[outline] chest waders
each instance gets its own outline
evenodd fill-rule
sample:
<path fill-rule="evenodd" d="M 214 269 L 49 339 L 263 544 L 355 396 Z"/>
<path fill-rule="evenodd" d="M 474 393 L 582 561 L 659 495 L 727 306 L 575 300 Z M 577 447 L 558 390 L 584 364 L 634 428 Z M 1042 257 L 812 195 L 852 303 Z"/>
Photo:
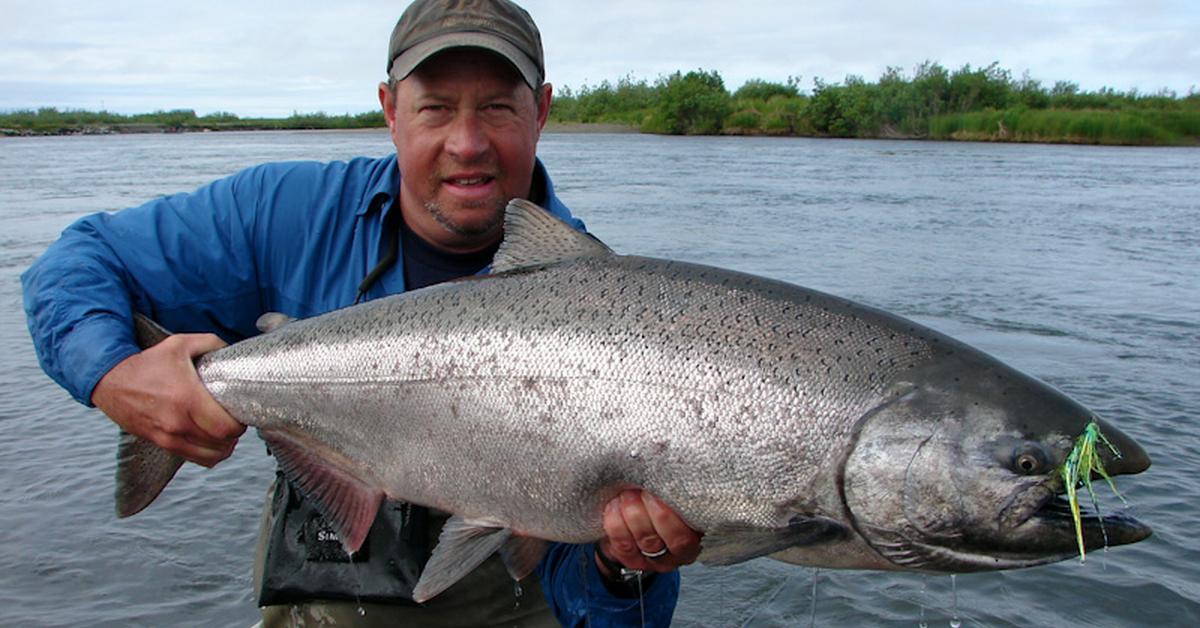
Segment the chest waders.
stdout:
<path fill-rule="evenodd" d="M 260 606 L 300 603 L 316 599 L 415 604 L 411 601 L 412 591 L 429 556 L 429 514 L 427 509 L 402 502 L 384 501 L 360 551 L 351 556 L 346 553 L 335 530 L 310 503 L 300 498 L 290 484 L 278 476 L 270 503 L 270 531 L 266 542 L 258 600 Z"/>

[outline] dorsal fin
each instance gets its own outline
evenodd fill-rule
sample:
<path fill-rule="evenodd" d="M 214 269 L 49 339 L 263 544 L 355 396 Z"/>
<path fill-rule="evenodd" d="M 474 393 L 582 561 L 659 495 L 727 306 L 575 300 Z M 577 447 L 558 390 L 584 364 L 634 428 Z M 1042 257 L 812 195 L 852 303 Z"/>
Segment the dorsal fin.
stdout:
<path fill-rule="evenodd" d="M 507 206 L 505 214 L 504 238 L 493 260 L 492 273 L 499 273 L 525 267 L 547 265 L 573 259 L 613 255 L 612 250 L 591 235 L 578 231 L 536 204 L 523 199 L 513 199 Z"/>

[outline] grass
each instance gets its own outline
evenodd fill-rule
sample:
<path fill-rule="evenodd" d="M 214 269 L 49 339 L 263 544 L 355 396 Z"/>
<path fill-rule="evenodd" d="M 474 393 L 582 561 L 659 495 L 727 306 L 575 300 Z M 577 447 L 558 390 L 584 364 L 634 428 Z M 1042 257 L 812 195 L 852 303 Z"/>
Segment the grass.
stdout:
<path fill-rule="evenodd" d="M 20 110 L 0 113 L 0 129 L 16 129 L 41 134 L 63 134 L 92 131 L 125 132 L 138 130 L 179 131 L 199 130 L 318 129 L 343 129 L 381 127 L 385 126 L 382 112 L 371 112 L 354 115 L 330 115 L 323 113 L 294 113 L 286 118 L 241 118 L 232 113 L 222 112 L 199 116 L 192 110 L 176 110 L 137 114 L 122 114 L 105 111 L 61 110 L 51 107 L 45 107 L 35 110 Z"/>
<path fill-rule="evenodd" d="M 930 122 L 930 138 L 989 141 L 1046 142 L 1119 145 L 1195 145 L 1200 139 L 1200 110 L 1175 110 L 1134 109 L 1104 110 L 1028 109 L 1019 107 L 1005 110 L 993 110 L 936 116 Z"/>
<path fill-rule="evenodd" d="M 554 123 L 606 123 L 634 127 L 652 133 L 931 139 L 1055 143 L 1200 146 L 1200 93 L 1193 88 L 1183 97 L 1165 89 L 1155 93 L 1121 92 L 1107 88 L 1083 93 L 1076 84 L 1062 80 L 1047 87 L 1026 75 L 1019 78 L 997 64 L 952 70 L 927 60 L 908 72 L 891 66 L 874 82 L 852 75 L 839 84 L 814 77 L 812 90 L 801 90 L 798 76 L 778 84 L 755 78 L 730 93 L 717 71 L 674 72 L 651 82 L 630 76 L 574 90 L 568 87 L 557 90 L 549 116 Z M 130 115 L 45 108 L 0 113 L 0 135 L 251 129 L 334 129 L 384 127 L 382 112 L 338 115 L 293 113 L 289 118 L 241 118 L 229 112 L 199 116 L 187 109 Z"/>

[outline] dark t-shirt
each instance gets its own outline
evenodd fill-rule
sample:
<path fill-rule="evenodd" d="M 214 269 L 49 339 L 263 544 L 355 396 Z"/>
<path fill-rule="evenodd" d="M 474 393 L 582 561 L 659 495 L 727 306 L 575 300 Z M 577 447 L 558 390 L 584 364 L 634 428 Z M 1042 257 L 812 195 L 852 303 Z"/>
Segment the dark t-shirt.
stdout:
<path fill-rule="evenodd" d="M 490 263 L 498 247 L 499 243 L 477 252 L 461 254 L 447 252 L 437 249 L 415 234 L 406 224 L 402 224 L 400 231 L 403 256 L 403 268 L 406 290 L 418 289 L 446 281 L 476 274 Z"/>

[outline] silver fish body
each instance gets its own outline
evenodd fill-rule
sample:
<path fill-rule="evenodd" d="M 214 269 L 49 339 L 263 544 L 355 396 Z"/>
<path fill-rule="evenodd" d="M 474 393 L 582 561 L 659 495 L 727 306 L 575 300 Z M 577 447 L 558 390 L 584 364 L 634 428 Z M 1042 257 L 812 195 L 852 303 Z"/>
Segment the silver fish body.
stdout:
<path fill-rule="evenodd" d="M 875 309 L 782 282 L 697 264 L 617 255 L 531 206 L 514 204 L 495 274 L 392 296 L 289 325 L 203 356 L 197 369 L 208 390 L 236 418 L 259 429 L 303 491 L 318 499 L 351 540 L 372 505 L 338 506 L 335 487 L 347 486 L 451 512 L 464 524 L 550 541 L 585 542 L 601 537 L 601 506 L 623 488 L 642 487 L 661 497 L 706 537 L 702 560 L 723 565 L 766 554 L 801 564 L 854 568 L 965 571 L 1034 565 L 1071 556 L 1074 535 L 1048 505 L 1063 486 L 1055 471 L 1092 414 L 1057 391 L 937 332 Z M 1101 428 L 1124 456 L 1106 459 L 1110 473 L 1138 473 L 1150 463 L 1136 443 L 1106 423 Z M 1093 518 L 1088 543 L 1098 544 L 1102 524 L 1112 545 L 1144 538 L 1149 529 L 1125 517 Z M 428 569 L 462 571 L 460 554 L 438 561 L 442 546 L 460 542 L 444 537 Z M 422 592 L 427 597 L 444 586 L 440 581 Z"/>

